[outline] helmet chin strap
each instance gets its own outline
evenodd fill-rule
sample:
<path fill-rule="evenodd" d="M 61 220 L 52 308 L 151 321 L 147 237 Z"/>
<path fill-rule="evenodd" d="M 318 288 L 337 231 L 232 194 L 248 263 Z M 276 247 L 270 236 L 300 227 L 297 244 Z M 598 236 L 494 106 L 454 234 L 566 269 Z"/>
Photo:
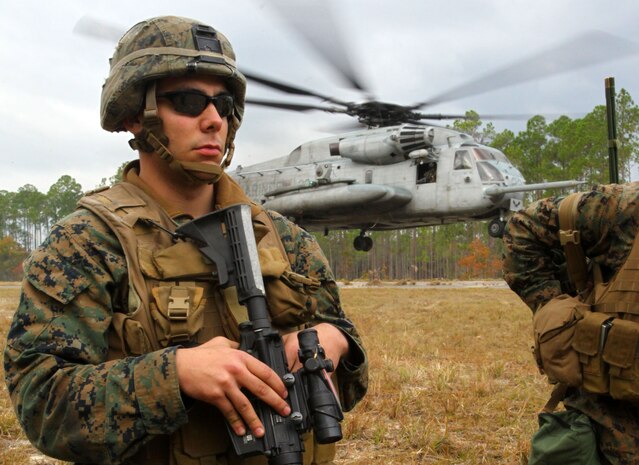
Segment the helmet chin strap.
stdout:
<path fill-rule="evenodd" d="M 232 144 L 227 155 L 220 165 L 196 162 L 177 161 L 168 148 L 169 140 L 162 130 L 162 121 L 157 112 L 156 85 L 154 81 L 147 87 L 145 102 L 145 108 L 141 122 L 143 130 L 128 142 L 132 149 L 150 153 L 156 153 L 160 158 L 168 163 L 170 168 L 189 184 L 213 184 L 219 180 L 225 167 L 229 164 L 232 157 L 233 148 Z"/>

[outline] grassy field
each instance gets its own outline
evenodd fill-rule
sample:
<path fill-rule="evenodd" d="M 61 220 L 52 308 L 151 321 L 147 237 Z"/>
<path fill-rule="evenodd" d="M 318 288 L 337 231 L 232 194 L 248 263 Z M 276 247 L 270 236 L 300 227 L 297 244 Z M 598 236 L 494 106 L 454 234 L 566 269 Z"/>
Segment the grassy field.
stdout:
<path fill-rule="evenodd" d="M 370 383 L 368 395 L 347 417 L 343 425 L 345 439 L 338 446 L 338 465 L 480 464 L 526 464 L 530 437 L 536 429 L 536 413 L 544 404 L 550 389 L 536 370 L 530 351 L 531 339 L 530 311 L 507 289 L 460 289 L 418 288 L 407 286 L 402 288 L 374 287 L 342 290 L 345 307 L 362 334 L 370 357 Z M 24 440 L 9 403 L 4 383 L 0 384 L 0 465 L 53 464 L 58 462 L 33 455 L 34 451 Z M 0 345 L 4 344 L 10 315 L 17 303 L 19 290 L 0 287 Z"/>

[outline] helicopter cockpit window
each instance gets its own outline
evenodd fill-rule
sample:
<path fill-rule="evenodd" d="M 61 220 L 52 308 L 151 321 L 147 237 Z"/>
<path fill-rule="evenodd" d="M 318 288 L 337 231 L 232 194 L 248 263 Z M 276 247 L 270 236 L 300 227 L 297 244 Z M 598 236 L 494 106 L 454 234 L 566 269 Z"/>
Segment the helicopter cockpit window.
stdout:
<path fill-rule="evenodd" d="M 492 152 L 494 155 L 496 160 L 499 161 L 507 163 L 511 164 L 507 158 L 502 152 L 497 150 L 493 150 Z"/>
<path fill-rule="evenodd" d="M 455 153 L 454 166 L 454 170 L 459 170 L 470 169 L 472 168 L 470 154 L 467 150 L 460 150 Z"/>
<path fill-rule="evenodd" d="M 494 160 L 495 158 L 493 154 L 489 151 L 485 149 L 484 149 L 477 148 L 473 149 L 474 158 L 479 161 L 482 160 Z"/>
<path fill-rule="evenodd" d="M 477 165 L 481 181 L 486 183 L 500 182 L 504 181 L 503 175 L 493 164 L 486 162 L 478 162 Z"/>
<path fill-rule="evenodd" d="M 504 154 L 496 150 L 491 150 L 480 148 L 473 148 L 473 155 L 476 161 L 488 160 L 494 160 L 499 161 L 506 162 L 507 160 Z"/>

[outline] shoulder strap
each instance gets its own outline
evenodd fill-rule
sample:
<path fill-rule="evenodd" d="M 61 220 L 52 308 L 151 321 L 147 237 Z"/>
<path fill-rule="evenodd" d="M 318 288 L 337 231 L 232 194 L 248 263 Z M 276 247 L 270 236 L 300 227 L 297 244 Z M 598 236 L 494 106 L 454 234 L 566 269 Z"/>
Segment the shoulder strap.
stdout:
<path fill-rule="evenodd" d="M 585 254 L 581 245 L 580 233 L 576 228 L 576 223 L 578 212 L 578 205 L 583 193 L 578 192 L 569 195 L 560 203 L 558 212 L 560 232 L 559 232 L 561 245 L 564 247 L 569 278 L 578 292 L 582 292 L 587 288 L 588 278 L 588 269 Z"/>
<path fill-rule="evenodd" d="M 580 233 L 577 229 L 576 224 L 578 213 L 578 205 L 583 193 L 577 192 L 569 195 L 561 201 L 558 211 L 560 242 L 564 249 L 568 274 L 569 279 L 579 293 L 586 290 L 588 281 L 588 268 L 585 254 L 581 244 L 581 240 Z M 565 398 L 568 387 L 568 384 L 558 383 L 554 387 L 550 396 L 542 411 L 550 413 L 555 411 L 559 403 Z"/>

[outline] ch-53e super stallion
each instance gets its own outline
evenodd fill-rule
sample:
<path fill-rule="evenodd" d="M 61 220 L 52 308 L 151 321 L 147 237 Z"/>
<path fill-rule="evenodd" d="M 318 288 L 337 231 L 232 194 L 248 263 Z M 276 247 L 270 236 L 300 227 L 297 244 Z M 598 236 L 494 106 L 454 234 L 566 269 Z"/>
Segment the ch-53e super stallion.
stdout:
<path fill-rule="evenodd" d="M 327 231 L 331 229 L 360 229 L 354 243 L 355 250 L 369 251 L 374 243 L 365 233 L 370 230 L 386 230 L 481 220 L 491 220 L 488 227 L 489 235 L 501 238 L 505 223 L 506 212 L 521 209 L 524 191 L 575 186 L 580 182 L 568 181 L 528 185 L 519 171 L 500 150 L 474 142 L 470 136 L 455 130 L 434 126 L 405 123 L 398 125 L 358 131 L 308 142 L 301 145 L 286 156 L 248 167 L 239 167 L 231 174 L 250 196 L 269 208 L 294 219 L 298 224 L 312 231 Z"/>

